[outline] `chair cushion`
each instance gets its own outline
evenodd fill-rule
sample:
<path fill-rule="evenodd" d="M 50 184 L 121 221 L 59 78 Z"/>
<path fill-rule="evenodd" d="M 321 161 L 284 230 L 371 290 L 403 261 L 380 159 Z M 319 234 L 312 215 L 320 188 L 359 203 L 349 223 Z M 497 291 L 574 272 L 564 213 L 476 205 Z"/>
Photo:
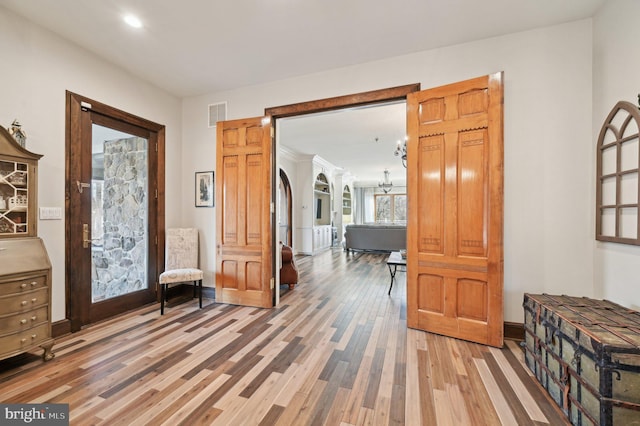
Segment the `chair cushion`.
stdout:
<path fill-rule="evenodd" d="M 191 268 L 183 268 L 177 269 L 168 270 L 159 275 L 159 284 L 166 284 L 184 282 L 195 281 L 203 279 L 203 271 L 199 269 Z"/>

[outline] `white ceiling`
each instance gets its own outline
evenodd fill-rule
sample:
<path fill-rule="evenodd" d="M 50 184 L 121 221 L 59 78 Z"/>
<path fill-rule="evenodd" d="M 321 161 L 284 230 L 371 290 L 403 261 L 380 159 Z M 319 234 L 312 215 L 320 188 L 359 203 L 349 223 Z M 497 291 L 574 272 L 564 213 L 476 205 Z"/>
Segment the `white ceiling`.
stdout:
<path fill-rule="evenodd" d="M 136 75 L 180 97 L 232 89 L 474 40 L 590 17 L 605 0 L 290 0 L 0 0 L 1 5 L 72 41 Z M 137 14 L 145 26 L 138 30 L 128 27 L 121 18 L 127 13 Z"/>
<path fill-rule="evenodd" d="M 395 185 L 405 185 L 406 172 L 399 157 L 393 156 L 398 141 L 404 142 L 406 130 L 406 110 L 405 101 L 390 104 L 371 106 L 281 119 L 277 120 L 277 136 L 280 143 L 296 154 L 317 155 L 354 176 L 356 181 L 362 184 L 382 181 L 384 168 L 389 170 L 391 179 Z"/>
<path fill-rule="evenodd" d="M 179 97 L 184 97 L 233 89 L 375 60 L 591 17 L 605 0 L 232 0 L 0 0 L 1 5 L 89 50 L 131 73 Z M 390 169 L 392 181 L 403 180 L 404 171 L 399 159 L 393 156 L 396 141 L 405 137 L 404 108 L 402 104 L 382 109 L 367 108 L 352 111 L 348 117 L 339 112 L 308 118 L 287 120 L 279 131 L 281 142 L 302 153 L 314 153 L 358 176 L 359 180 L 381 180 L 384 168 Z M 134 13 L 143 21 L 143 28 L 137 30 L 127 26 L 121 18 L 127 13 Z"/>

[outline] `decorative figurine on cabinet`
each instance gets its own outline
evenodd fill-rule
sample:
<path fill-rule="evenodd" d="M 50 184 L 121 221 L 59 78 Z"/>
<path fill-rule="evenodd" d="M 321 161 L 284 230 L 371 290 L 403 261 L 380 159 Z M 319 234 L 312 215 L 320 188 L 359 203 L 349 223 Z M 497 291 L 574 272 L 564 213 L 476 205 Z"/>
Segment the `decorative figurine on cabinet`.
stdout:
<path fill-rule="evenodd" d="M 20 124 L 16 118 L 14 120 L 8 130 L 8 131 L 16 141 L 22 148 L 26 148 L 26 137 L 27 139 L 26 133 L 22 128 Z"/>

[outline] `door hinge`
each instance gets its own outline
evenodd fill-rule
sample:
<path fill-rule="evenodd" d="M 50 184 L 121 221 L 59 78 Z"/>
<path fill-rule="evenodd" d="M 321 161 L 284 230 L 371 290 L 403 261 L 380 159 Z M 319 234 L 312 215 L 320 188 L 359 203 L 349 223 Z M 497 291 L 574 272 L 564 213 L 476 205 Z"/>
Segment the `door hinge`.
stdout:
<path fill-rule="evenodd" d="M 275 279 L 273 276 L 270 280 L 270 289 L 274 289 L 275 285 Z"/>
<path fill-rule="evenodd" d="M 158 197 L 158 190 L 156 187 L 155 192 L 155 199 L 159 198 Z"/>
<path fill-rule="evenodd" d="M 157 154 L 158 151 L 158 142 L 156 142 L 155 145 L 155 150 Z"/>
<path fill-rule="evenodd" d="M 274 138 L 275 134 L 275 130 L 273 126 L 270 129 L 270 134 L 271 138 Z"/>

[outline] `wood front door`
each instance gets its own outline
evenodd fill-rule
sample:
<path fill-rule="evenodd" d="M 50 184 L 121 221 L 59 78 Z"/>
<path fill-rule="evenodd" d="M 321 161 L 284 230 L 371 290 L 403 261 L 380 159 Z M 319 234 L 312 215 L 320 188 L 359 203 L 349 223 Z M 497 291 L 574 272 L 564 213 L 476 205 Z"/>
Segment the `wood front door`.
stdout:
<path fill-rule="evenodd" d="M 66 236 L 67 314 L 73 331 L 79 330 L 82 326 L 102 320 L 155 301 L 157 297 L 156 284 L 159 267 L 163 259 L 162 248 L 157 245 L 164 222 L 164 126 L 141 118 L 71 92 L 67 92 Z"/>
<path fill-rule="evenodd" d="M 272 307 L 274 282 L 273 267 L 273 180 L 274 162 L 271 119 L 266 117 L 217 122 L 216 175 L 216 203 L 217 211 L 216 240 L 217 254 L 216 283 L 216 302 L 261 307 Z"/>
<path fill-rule="evenodd" d="M 491 75 L 407 95 L 408 163 L 407 168 L 409 205 L 408 210 L 407 321 L 409 327 L 499 347 L 503 344 L 503 96 L 502 72 Z"/>

